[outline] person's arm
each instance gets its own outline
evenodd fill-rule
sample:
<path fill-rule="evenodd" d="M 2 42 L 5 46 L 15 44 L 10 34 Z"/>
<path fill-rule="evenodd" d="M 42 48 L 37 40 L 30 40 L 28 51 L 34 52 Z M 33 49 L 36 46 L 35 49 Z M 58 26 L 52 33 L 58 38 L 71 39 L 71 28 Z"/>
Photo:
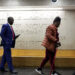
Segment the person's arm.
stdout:
<path fill-rule="evenodd" d="M 7 41 L 6 40 L 5 36 L 7 29 L 6 25 L 3 25 L 1 31 L 1 36 L 3 41 Z"/>
<path fill-rule="evenodd" d="M 57 40 L 56 47 L 60 47 L 61 45 L 60 41 L 59 40 L 59 33 L 57 31 Z"/>
<path fill-rule="evenodd" d="M 53 42 L 57 42 L 57 40 L 52 34 L 52 28 L 48 27 L 46 30 L 46 35 L 48 38 L 49 39 L 53 41 Z"/>

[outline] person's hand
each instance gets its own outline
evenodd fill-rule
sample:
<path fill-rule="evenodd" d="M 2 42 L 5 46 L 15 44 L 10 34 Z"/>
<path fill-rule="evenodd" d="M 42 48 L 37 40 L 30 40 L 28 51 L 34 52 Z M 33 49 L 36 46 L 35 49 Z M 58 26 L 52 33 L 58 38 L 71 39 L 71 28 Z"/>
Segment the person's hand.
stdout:
<path fill-rule="evenodd" d="M 59 42 L 56 43 L 58 44 L 56 45 L 61 46 L 61 43 Z"/>
<path fill-rule="evenodd" d="M 60 41 L 59 43 L 58 41 L 56 44 L 56 47 L 60 47 L 61 45 Z"/>

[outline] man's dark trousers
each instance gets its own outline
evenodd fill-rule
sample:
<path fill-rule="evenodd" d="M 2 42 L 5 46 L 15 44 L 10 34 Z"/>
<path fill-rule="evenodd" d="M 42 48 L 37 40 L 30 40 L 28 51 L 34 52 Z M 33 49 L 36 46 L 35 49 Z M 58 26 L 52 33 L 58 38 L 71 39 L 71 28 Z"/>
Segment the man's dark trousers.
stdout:
<path fill-rule="evenodd" d="M 4 52 L 2 58 L 0 69 L 4 69 L 4 66 L 7 61 L 8 66 L 11 72 L 12 70 L 13 72 L 13 68 L 11 55 L 11 46 L 9 45 L 10 46 L 7 45 L 3 46 L 4 50 Z"/>

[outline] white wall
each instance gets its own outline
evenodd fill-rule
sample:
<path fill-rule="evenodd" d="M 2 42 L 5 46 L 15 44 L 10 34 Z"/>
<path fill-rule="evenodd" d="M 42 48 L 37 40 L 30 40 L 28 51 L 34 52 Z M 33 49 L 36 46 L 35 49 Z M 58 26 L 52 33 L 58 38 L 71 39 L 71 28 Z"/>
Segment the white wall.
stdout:
<path fill-rule="evenodd" d="M 61 23 L 61 25 L 59 29 L 60 36 L 60 40 L 62 44 L 63 45 L 59 48 L 62 49 L 75 49 L 75 10 L 70 11 L 66 10 L 59 10 L 51 9 L 47 8 L 47 9 L 42 8 L 40 9 L 38 8 L 37 10 L 37 7 L 35 11 L 34 7 L 32 10 L 31 8 L 27 10 L 26 9 L 22 10 L 0 10 L 0 30 L 2 25 L 2 24 L 6 23 L 7 17 L 10 16 L 14 17 L 15 21 L 14 26 L 13 25 L 16 34 L 19 34 L 20 32 L 21 36 L 17 39 L 16 46 L 16 48 L 19 49 L 43 49 L 45 48 L 41 46 L 41 43 L 44 37 L 46 28 L 48 25 L 52 24 L 53 19 L 57 16 L 60 16 L 62 18 Z"/>

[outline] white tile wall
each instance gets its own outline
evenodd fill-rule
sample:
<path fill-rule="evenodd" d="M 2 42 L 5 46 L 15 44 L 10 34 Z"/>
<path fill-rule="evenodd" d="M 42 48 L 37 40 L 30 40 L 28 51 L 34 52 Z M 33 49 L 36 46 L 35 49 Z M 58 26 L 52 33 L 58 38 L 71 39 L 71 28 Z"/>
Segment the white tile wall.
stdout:
<path fill-rule="evenodd" d="M 60 16 L 62 19 L 61 25 L 59 29 L 60 36 L 60 40 L 62 44 L 63 45 L 59 48 L 62 49 L 75 49 L 75 11 L 65 11 L 61 10 L 63 11 L 59 10 L 41 10 L 43 11 L 37 10 L 38 11 L 34 10 L 30 10 L 26 11 L 27 10 L 23 11 L 25 10 L 21 11 L 23 10 L 16 11 L 18 10 L 9 11 L 11 10 L 2 11 L 1 9 L 0 14 L 0 31 L 1 29 L 2 24 L 6 23 L 7 17 L 10 16 L 14 17 L 15 21 L 14 25 L 13 25 L 15 33 L 17 34 L 21 34 L 21 36 L 17 39 L 16 44 L 16 48 L 19 49 L 43 49 L 45 48 L 41 46 L 41 43 L 44 37 L 46 28 L 48 25 L 52 24 L 53 19 L 57 16 Z"/>

